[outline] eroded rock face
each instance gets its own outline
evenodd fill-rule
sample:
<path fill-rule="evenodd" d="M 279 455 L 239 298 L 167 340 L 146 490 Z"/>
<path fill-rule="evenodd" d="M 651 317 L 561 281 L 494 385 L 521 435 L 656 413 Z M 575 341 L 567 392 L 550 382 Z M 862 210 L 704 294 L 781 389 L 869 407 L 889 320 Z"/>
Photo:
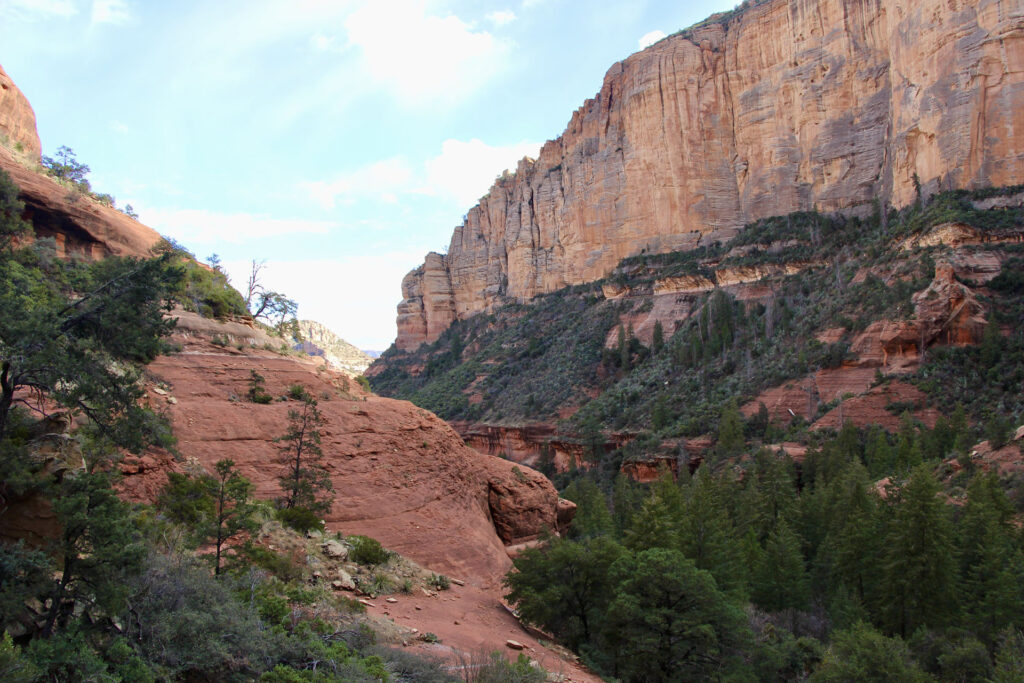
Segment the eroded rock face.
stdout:
<path fill-rule="evenodd" d="M 767 0 L 711 19 L 617 63 L 608 72 L 600 92 L 576 111 L 562 136 L 545 144 L 536 160 L 523 159 L 514 173 L 500 178 L 454 233 L 446 256 L 433 254 L 404 280 L 397 346 L 406 350 L 435 339 L 453 320 L 488 310 L 506 297 L 518 299 L 603 277 L 625 256 L 690 248 L 731 235 L 751 220 L 801 210 L 867 212 L 876 196 L 898 207 L 916 198 L 915 176 L 925 193 L 943 189 L 1015 184 L 1024 181 L 1024 11 L 1018 0 Z"/>
<path fill-rule="evenodd" d="M 63 258 L 75 255 L 91 259 L 99 259 L 110 255 L 119 256 L 147 257 L 152 255 L 151 251 L 162 239 L 159 233 L 118 211 L 62 186 L 49 177 L 31 170 L 22 165 L 9 150 L 0 147 L 0 168 L 8 173 L 20 189 L 19 198 L 25 205 L 25 217 L 33 226 L 35 238 L 54 238 L 57 256 Z"/>
<path fill-rule="evenodd" d="M 8 139 L 0 147 L 0 169 L 7 172 L 20 189 L 19 198 L 25 205 L 25 218 L 33 225 L 35 238 L 54 238 L 57 256 L 63 258 L 73 255 L 96 259 L 111 256 L 149 257 L 152 248 L 160 242 L 161 236 L 155 231 L 120 212 L 59 184 L 53 179 L 38 172 L 41 147 L 33 110 L 25 97 L 0 66 L 0 134 Z"/>
<path fill-rule="evenodd" d="M 41 152 L 41 145 L 38 135 L 34 111 L 24 95 L 0 66 L 0 135 L 6 136 L 8 145 L 29 157 L 39 160 Z"/>
<path fill-rule="evenodd" d="M 258 405 L 245 400 L 251 369 L 266 377 L 266 388 L 274 397 L 284 395 L 292 384 L 302 384 L 317 398 L 326 424 L 321 428 L 322 448 L 334 490 L 333 506 L 325 518 L 330 529 L 372 536 L 394 550 L 434 570 L 460 576 L 496 580 L 511 566 L 504 545 L 534 538 L 545 528 L 556 529 L 560 523 L 557 492 L 548 480 L 531 468 L 480 454 L 464 445 L 456 432 L 438 417 L 409 403 L 366 394 L 347 377 L 323 369 L 322 362 L 256 350 L 241 351 L 210 345 L 193 332 L 174 338 L 183 344 L 184 352 L 159 358 L 147 368 L 161 385 L 152 388 L 151 401 L 168 409 L 183 459 L 179 462 L 158 453 L 124 463 L 124 490 L 133 499 L 152 500 L 166 480 L 166 473 L 194 458 L 209 469 L 221 458 L 232 458 L 255 485 L 257 497 L 270 499 L 280 495 L 278 480 L 283 471 L 275 439 L 285 432 L 294 400 Z"/>

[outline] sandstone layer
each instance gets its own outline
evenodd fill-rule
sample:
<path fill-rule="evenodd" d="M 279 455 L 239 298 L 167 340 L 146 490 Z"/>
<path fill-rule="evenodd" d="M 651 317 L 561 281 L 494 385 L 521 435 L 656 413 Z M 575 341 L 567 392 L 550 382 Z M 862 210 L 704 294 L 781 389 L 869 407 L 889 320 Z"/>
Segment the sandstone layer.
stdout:
<path fill-rule="evenodd" d="M 194 459 L 209 469 L 221 458 L 231 458 L 254 483 L 257 497 L 268 499 L 281 495 L 277 479 L 284 471 L 276 441 L 285 431 L 294 401 L 279 400 L 263 406 L 244 401 L 251 369 L 263 374 L 270 394 L 283 397 L 291 385 L 301 384 L 317 398 L 326 423 L 321 430 L 323 454 L 334 489 L 331 511 L 324 517 L 330 530 L 371 535 L 387 547 L 432 569 L 486 585 L 496 582 L 511 565 L 504 546 L 533 539 L 545 528 L 558 528 L 558 496 L 550 481 L 530 468 L 480 454 L 464 445 L 457 433 L 438 417 L 411 404 L 367 394 L 352 380 L 324 368 L 322 361 L 252 349 L 241 351 L 208 343 L 206 333 L 189 328 L 174 335 L 184 351 L 157 359 L 147 369 L 155 381 L 149 396 L 155 405 L 166 409 L 172 421 L 182 459 L 175 461 L 169 454 L 157 453 L 126 460 L 124 486 L 129 497 L 150 501 L 166 480 L 166 473 Z"/>
<path fill-rule="evenodd" d="M 26 98 L 0 67 L 0 169 L 7 172 L 19 188 L 19 199 L 25 203 L 24 218 L 32 224 L 37 238 L 53 238 L 58 256 L 62 258 L 74 255 L 97 259 L 112 255 L 119 256 L 147 257 L 162 238 L 158 233 L 117 210 L 100 203 L 44 174 L 39 164 L 41 149 L 34 112 Z"/>
<path fill-rule="evenodd" d="M 34 111 L 24 95 L 0 66 L 0 137 L 7 138 L 3 143 L 32 159 L 39 160 L 41 153 L 41 148 Z"/>
<path fill-rule="evenodd" d="M 8 173 L 19 188 L 19 198 L 25 205 L 24 218 L 33 225 L 36 238 L 50 238 L 54 239 L 58 257 L 62 258 L 74 255 L 95 259 L 111 256 L 147 257 L 152 255 L 152 250 L 162 239 L 159 233 L 118 211 L 64 186 L 48 176 L 25 167 L 9 150 L 0 147 L 0 168 Z"/>
<path fill-rule="evenodd" d="M 801 210 L 867 212 L 875 198 L 899 207 L 915 199 L 918 183 L 923 191 L 1024 183 L 1024 6 L 1017 0 L 767 0 L 749 3 L 663 40 L 611 67 L 598 94 L 574 113 L 563 135 L 543 145 L 537 159 L 522 159 L 514 173 L 502 176 L 455 230 L 446 255 L 432 254 L 403 280 L 396 346 L 405 350 L 436 339 L 451 322 L 488 309 L 509 298 L 520 299 L 606 276 L 621 258 L 641 253 L 685 249 L 726 237 L 754 219 Z"/>

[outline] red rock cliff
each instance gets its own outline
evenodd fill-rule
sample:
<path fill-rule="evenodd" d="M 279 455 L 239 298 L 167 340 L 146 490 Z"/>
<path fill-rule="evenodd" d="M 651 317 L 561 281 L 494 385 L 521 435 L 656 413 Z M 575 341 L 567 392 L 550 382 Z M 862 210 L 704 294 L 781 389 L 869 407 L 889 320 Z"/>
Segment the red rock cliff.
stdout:
<path fill-rule="evenodd" d="M 177 462 L 163 452 L 125 461 L 123 487 L 128 498 L 151 501 L 166 481 L 166 474 L 193 459 L 210 469 L 217 460 L 230 456 L 255 484 L 257 497 L 269 499 L 280 495 L 278 479 L 283 473 L 277 440 L 284 432 L 294 402 L 278 401 L 262 406 L 236 398 L 245 395 L 252 369 L 265 376 L 267 389 L 276 396 L 285 394 L 291 385 L 300 384 L 316 395 L 325 423 L 320 430 L 326 467 L 334 487 L 332 506 L 325 518 L 331 530 L 371 535 L 388 547 L 428 567 L 488 585 L 496 583 L 512 564 L 504 546 L 532 540 L 544 529 L 555 529 L 571 520 L 561 517 L 556 489 L 544 476 L 525 466 L 481 454 L 465 446 L 458 434 L 442 420 L 410 403 L 364 394 L 355 382 L 324 367 L 320 361 L 243 347 L 243 352 L 209 343 L 210 334 L 229 335 L 233 330 L 183 312 L 173 339 L 184 347 L 181 353 L 160 357 L 147 368 L 158 385 L 151 387 L 150 400 L 169 414 L 183 459 Z"/>
<path fill-rule="evenodd" d="M 0 66 L 0 135 L 5 136 L 9 145 L 32 158 L 39 159 L 41 152 L 41 146 L 37 131 L 36 121 L 33 109 L 26 98 Z"/>
<path fill-rule="evenodd" d="M 711 19 L 617 63 L 609 70 L 599 93 L 574 113 L 562 137 L 545 144 L 536 160 L 523 159 L 514 174 L 501 178 L 455 230 L 446 256 L 432 254 L 403 280 L 396 346 L 406 350 L 435 339 L 452 321 L 488 309 L 506 297 L 519 299 L 605 276 L 620 259 L 640 252 L 685 249 L 729 235 L 751 220 L 805 209 L 867 211 L 876 196 L 898 206 L 914 200 L 916 175 L 924 191 L 1024 183 L 1024 5 L 1015 0 L 766 0 Z"/>
<path fill-rule="evenodd" d="M 55 239 L 58 256 L 64 257 L 73 253 L 91 258 L 102 258 L 108 255 L 146 257 L 161 238 L 157 232 L 116 210 L 61 185 L 53 179 L 43 174 L 39 162 L 41 150 L 34 113 L 27 99 L 0 66 L 0 168 L 8 173 L 20 189 L 19 197 L 25 204 L 25 218 L 33 224 L 36 237 Z"/>

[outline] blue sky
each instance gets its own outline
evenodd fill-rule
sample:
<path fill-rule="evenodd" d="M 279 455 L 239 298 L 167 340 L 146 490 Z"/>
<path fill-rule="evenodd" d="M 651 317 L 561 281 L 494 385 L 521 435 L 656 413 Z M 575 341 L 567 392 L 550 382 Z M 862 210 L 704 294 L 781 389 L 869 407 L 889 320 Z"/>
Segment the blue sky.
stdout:
<path fill-rule="evenodd" d="M 218 253 L 238 287 L 243 285 L 251 259 L 266 261 L 264 283 L 299 300 L 301 317 L 317 319 L 362 348 L 382 350 L 392 342 L 401 279 L 429 250 L 444 251 L 455 226 L 501 171 L 562 132 L 573 111 L 599 90 L 605 70 L 649 42 L 734 6 L 735 2 L 532 0 L 469 2 L 431 0 L 323 1 L 0 0 L 0 63 L 34 106 L 45 155 L 66 144 L 90 167 L 93 187 L 133 206 L 143 222 L 186 245 L 201 258 Z"/>

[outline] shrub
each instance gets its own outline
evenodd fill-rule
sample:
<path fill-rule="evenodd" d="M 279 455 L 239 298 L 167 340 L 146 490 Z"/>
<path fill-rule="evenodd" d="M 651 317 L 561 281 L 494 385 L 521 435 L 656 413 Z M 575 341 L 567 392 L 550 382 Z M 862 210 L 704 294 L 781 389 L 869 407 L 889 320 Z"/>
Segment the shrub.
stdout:
<path fill-rule="evenodd" d="M 325 524 L 318 514 L 304 507 L 294 507 L 292 508 L 284 508 L 278 509 L 275 513 L 275 518 L 286 526 L 302 533 L 307 533 L 310 531 L 325 531 Z"/>
<path fill-rule="evenodd" d="M 376 565 L 386 563 L 389 557 L 388 553 L 377 540 L 366 536 L 354 535 L 347 538 L 348 542 L 352 546 L 352 550 L 349 556 L 355 563 L 366 565 Z"/>
<path fill-rule="evenodd" d="M 287 396 L 291 399 L 301 401 L 306 399 L 309 395 L 305 387 L 299 384 L 294 384 L 289 386 Z"/>
<path fill-rule="evenodd" d="M 450 587 L 450 580 L 446 575 L 440 574 L 431 574 L 429 584 L 439 590 L 448 590 Z"/>
<path fill-rule="evenodd" d="M 248 395 L 249 401 L 259 404 L 270 404 L 273 400 L 272 395 L 267 392 L 264 385 L 266 379 L 253 368 L 250 372 Z"/>

